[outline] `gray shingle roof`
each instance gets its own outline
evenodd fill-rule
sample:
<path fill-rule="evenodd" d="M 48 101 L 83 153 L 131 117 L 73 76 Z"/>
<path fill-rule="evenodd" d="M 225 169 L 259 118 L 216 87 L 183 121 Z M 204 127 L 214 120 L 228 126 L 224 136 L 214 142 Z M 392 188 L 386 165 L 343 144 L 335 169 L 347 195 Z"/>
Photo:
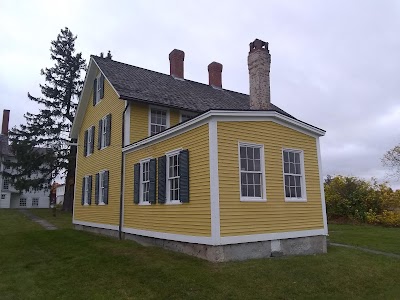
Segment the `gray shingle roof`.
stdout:
<path fill-rule="evenodd" d="M 216 110 L 249 110 L 249 95 L 222 89 L 218 89 L 208 85 L 188 80 L 180 80 L 168 75 L 126 64 L 109 59 L 96 56 L 91 56 L 95 61 L 101 70 L 111 83 L 119 94 L 121 99 L 130 100 L 135 100 L 152 104 L 177 108 L 190 111 L 199 112 L 203 112 L 211 109 Z M 275 105 L 271 104 L 269 110 L 276 111 L 292 118 L 295 118 Z"/>

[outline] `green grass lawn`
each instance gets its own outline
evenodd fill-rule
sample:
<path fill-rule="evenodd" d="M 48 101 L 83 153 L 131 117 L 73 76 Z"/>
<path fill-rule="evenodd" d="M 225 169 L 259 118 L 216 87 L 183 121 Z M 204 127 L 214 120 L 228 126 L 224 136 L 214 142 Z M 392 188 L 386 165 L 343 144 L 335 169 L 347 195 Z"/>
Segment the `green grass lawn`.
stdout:
<path fill-rule="evenodd" d="M 60 229 L 69 229 L 73 228 L 72 223 L 72 215 L 71 213 L 62 211 L 58 209 L 55 216 L 53 215 L 53 211 L 50 207 L 45 209 L 30 209 L 29 211 L 33 213 L 35 215 L 41 218 L 46 220 Z"/>
<path fill-rule="evenodd" d="M 400 294 L 400 260 L 350 249 L 330 247 L 327 255 L 289 257 L 214 264 L 185 255 L 168 251 L 154 247 L 144 247 L 130 241 L 120 241 L 110 238 L 68 229 L 45 231 L 17 211 L 9 210 L 0 210 L 0 299 L 7 299 L 397 299 Z"/>
<path fill-rule="evenodd" d="M 363 247 L 371 249 L 400 254 L 400 228 L 387 228 L 379 226 L 365 225 L 333 224 L 329 224 L 329 238 L 331 242 L 341 243 Z"/>

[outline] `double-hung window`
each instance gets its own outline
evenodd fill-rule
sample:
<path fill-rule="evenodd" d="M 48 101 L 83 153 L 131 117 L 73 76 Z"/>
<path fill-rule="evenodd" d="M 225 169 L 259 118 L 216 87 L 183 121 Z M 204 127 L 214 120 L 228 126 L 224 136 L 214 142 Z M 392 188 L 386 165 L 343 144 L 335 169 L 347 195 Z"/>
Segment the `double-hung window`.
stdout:
<path fill-rule="evenodd" d="M 9 188 L 10 179 L 6 177 L 3 177 L 3 188 L 4 190 L 8 190 Z"/>
<path fill-rule="evenodd" d="M 22 207 L 26 207 L 27 206 L 27 202 L 26 198 L 20 198 L 19 201 L 19 206 Z"/>
<path fill-rule="evenodd" d="M 166 155 L 166 164 L 167 186 L 167 202 L 172 203 L 180 203 L 180 170 L 179 155 L 180 151 L 175 151 Z"/>
<path fill-rule="evenodd" d="M 285 199 L 288 201 L 306 201 L 305 179 L 304 176 L 304 166 L 303 151 L 300 150 L 284 149 L 283 152 L 284 189 L 285 195 Z"/>
<path fill-rule="evenodd" d="M 111 136 L 111 114 L 108 114 L 100 120 L 99 119 L 99 124 L 98 129 L 99 127 L 98 138 L 98 148 L 99 150 L 104 148 L 108 146 L 110 146 Z"/>
<path fill-rule="evenodd" d="M 263 145 L 254 144 L 246 143 L 239 143 L 240 169 L 240 189 L 241 201 L 266 201 L 266 196 L 264 180 L 265 176 L 264 159 L 264 149 Z"/>
<path fill-rule="evenodd" d="M 32 198 L 32 207 L 38 207 L 39 202 L 39 198 Z"/>
<path fill-rule="evenodd" d="M 107 136 L 107 120 L 105 116 L 102 120 L 101 137 L 101 148 L 103 148 L 107 146 L 106 144 Z"/>
<path fill-rule="evenodd" d="M 165 130 L 169 127 L 169 115 L 168 110 L 156 108 L 150 108 L 150 119 L 149 130 L 150 135 L 152 135 L 156 134 Z"/>
<path fill-rule="evenodd" d="M 150 204 L 149 200 L 150 192 L 150 159 L 146 159 L 140 162 L 140 173 L 141 171 L 140 178 L 140 203 L 143 204 Z"/>
<path fill-rule="evenodd" d="M 96 174 L 96 178 L 95 197 L 95 203 L 98 205 L 104 205 L 108 204 L 108 197 L 109 177 L 109 171 L 107 170 L 103 170 Z"/>
<path fill-rule="evenodd" d="M 92 126 L 85 132 L 85 148 L 84 146 L 85 155 L 88 156 L 94 152 L 94 128 L 96 127 Z"/>
<path fill-rule="evenodd" d="M 82 189 L 82 205 L 91 205 L 92 184 L 92 176 L 86 176 L 83 178 Z"/>
<path fill-rule="evenodd" d="M 180 122 L 184 122 L 195 117 L 196 115 L 196 113 L 186 112 L 181 112 L 180 115 Z"/>

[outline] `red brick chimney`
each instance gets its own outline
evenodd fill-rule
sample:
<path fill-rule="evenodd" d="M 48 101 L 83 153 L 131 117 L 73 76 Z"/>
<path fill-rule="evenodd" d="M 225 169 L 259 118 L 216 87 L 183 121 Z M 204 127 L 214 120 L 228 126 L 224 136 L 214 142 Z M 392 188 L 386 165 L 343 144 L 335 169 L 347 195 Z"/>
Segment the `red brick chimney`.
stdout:
<path fill-rule="evenodd" d="M 3 110 L 2 128 L 1 134 L 9 136 L 8 135 L 8 131 L 10 110 Z"/>
<path fill-rule="evenodd" d="M 180 78 L 183 79 L 184 77 L 184 61 L 185 53 L 181 50 L 175 49 L 174 48 L 169 55 L 170 65 L 170 75 L 176 78 Z"/>
<path fill-rule="evenodd" d="M 222 73 L 223 65 L 217 62 L 213 62 L 208 65 L 209 79 L 209 85 L 210 85 L 217 88 L 222 88 Z"/>

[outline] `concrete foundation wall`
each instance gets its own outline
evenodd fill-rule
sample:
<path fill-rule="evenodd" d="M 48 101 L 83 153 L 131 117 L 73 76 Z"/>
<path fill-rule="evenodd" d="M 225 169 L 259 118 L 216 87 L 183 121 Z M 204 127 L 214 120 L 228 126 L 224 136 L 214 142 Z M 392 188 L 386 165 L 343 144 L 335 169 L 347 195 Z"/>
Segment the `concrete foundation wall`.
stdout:
<path fill-rule="evenodd" d="M 221 262 L 243 260 L 260 258 L 284 256 L 289 255 L 305 255 L 327 253 L 327 245 L 326 236 L 313 236 L 269 241 L 265 241 L 226 245 L 215 246 L 174 241 L 148 237 L 125 233 L 122 233 L 122 238 L 135 241 L 144 246 L 156 246 L 178 252 L 183 253 L 214 262 Z M 82 230 L 118 238 L 118 231 L 79 225 L 74 225 L 75 229 Z"/>

